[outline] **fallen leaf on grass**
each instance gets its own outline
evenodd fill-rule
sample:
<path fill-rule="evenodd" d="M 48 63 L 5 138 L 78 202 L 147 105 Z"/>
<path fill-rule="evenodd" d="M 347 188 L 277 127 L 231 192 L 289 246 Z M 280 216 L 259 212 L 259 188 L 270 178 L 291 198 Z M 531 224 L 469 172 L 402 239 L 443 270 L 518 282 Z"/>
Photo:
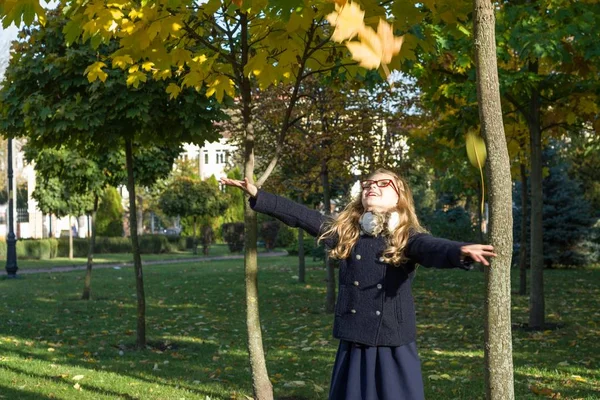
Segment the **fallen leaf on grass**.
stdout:
<path fill-rule="evenodd" d="M 548 388 L 544 388 L 533 385 L 532 384 L 529 388 L 531 392 L 535 393 L 534 394 L 546 396 L 553 399 L 560 399 L 561 397 L 560 393 L 558 392 L 553 392 L 552 389 Z"/>
<path fill-rule="evenodd" d="M 428 376 L 428 378 L 431 380 L 441 380 L 443 379 L 453 381 L 456 379 L 454 378 L 447 374 L 436 375 L 438 374 L 433 374 Z"/>
<path fill-rule="evenodd" d="M 283 387 L 302 387 L 306 385 L 307 384 L 303 381 L 292 381 L 284 383 Z"/>
<path fill-rule="evenodd" d="M 77 375 L 73 377 L 72 380 L 78 381 L 84 378 L 84 375 Z"/>

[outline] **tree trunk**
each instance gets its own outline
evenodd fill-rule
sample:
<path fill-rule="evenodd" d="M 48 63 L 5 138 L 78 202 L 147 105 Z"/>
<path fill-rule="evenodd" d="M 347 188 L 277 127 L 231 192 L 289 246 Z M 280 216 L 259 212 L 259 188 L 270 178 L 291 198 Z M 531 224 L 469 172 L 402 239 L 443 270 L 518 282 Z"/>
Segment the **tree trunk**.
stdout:
<path fill-rule="evenodd" d="M 69 224 L 68 222 L 69 228 L 69 259 L 73 260 L 73 235 L 72 222 L 72 218 L 70 214 L 68 218 Z"/>
<path fill-rule="evenodd" d="M 195 215 L 193 218 L 193 254 L 196 255 L 198 254 L 197 249 L 198 245 L 197 234 L 197 218 Z"/>
<path fill-rule="evenodd" d="M 304 241 L 304 231 L 300 228 L 298 228 L 298 262 L 299 260 L 298 269 L 298 283 L 305 283 L 305 264 Z M 302 203 L 301 197 L 298 195 L 298 203 Z"/>
<path fill-rule="evenodd" d="M 247 312 L 246 319 L 248 334 L 248 346 L 254 394 L 255 400 L 273 400 L 273 388 L 268 374 L 263 346 L 259 309 L 257 250 L 257 215 L 249 206 L 248 201 L 244 201 L 245 236 L 245 253 L 244 257 L 245 269 L 246 304 Z M 252 104 L 251 83 L 247 75 L 240 73 L 240 92 L 242 99 L 242 115 L 245 132 L 244 149 L 244 175 L 250 182 L 254 182 L 254 150 L 255 140 L 252 119 L 251 102 Z M 241 64 L 243 68 L 247 63 L 249 57 L 248 14 L 240 13 L 240 25 L 241 29 L 240 42 L 242 48 L 241 55 Z"/>
<path fill-rule="evenodd" d="M 143 221 L 143 196 L 142 196 L 138 194 L 136 199 L 137 201 L 136 205 L 136 209 L 137 229 L 138 235 L 142 235 L 144 234 Z"/>
<path fill-rule="evenodd" d="M 91 279 L 93 263 L 93 258 L 95 246 L 96 232 L 95 226 L 96 222 L 96 218 L 99 200 L 99 196 L 97 194 L 94 199 L 94 206 L 93 210 L 91 214 L 91 232 L 88 251 L 87 263 L 86 274 L 84 282 L 84 288 L 82 296 L 82 300 L 89 300 L 91 297 Z"/>
<path fill-rule="evenodd" d="M 335 308 L 335 298 L 336 294 L 335 279 L 335 270 L 333 267 L 333 262 L 326 251 L 324 256 L 327 276 L 327 281 L 326 300 L 325 309 L 326 313 L 333 313 Z M 325 215 L 329 217 L 331 214 L 330 187 L 327 160 L 323 158 L 321 168 L 321 176 L 323 191 L 323 199 Z"/>
<path fill-rule="evenodd" d="M 495 19 L 493 5 L 489 0 L 474 0 L 474 34 L 477 70 L 477 88 L 481 129 L 488 151 L 487 167 L 488 173 L 489 200 L 491 212 L 488 237 L 498 256 L 486 270 L 485 335 L 485 364 L 486 398 L 494 400 L 514 400 L 511 319 L 511 282 L 510 277 L 512 250 L 512 201 L 510 163 L 503 125 L 496 57 L 495 28 Z"/>
<path fill-rule="evenodd" d="M 138 348 L 142 349 L 146 347 L 145 320 L 145 294 L 144 289 L 143 274 L 138 236 L 138 231 L 136 205 L 135 184 L 133 168 L 133 145 L 131 139 L 126 139 L 126 159 L 128 179 L 127 187 L 129 194 L 129 214 L 130 236 L 132 247 L 134 265 L 134 269 L 136 280 L 137 308 L 137 338 L 136 343 Z"/>
<path fill-rule="evenodd" d="M 543 210 L 542 167 L 542 153 L 540 119 L 540 101 L 538 89 L 534 88 L 531 95 L 529 107 L 528 125 L 530 133 L 531 163 L 530 179 L 531 185 L 530 260 L 531 277 L 530 282 L 530 297 L 529 328 L 543 329 L 545 320 L 545 309 L 543 275 L 543 221 L 542 216 Z M 538 74 L 538 61 L 529 61 L 529 72 Z"/>
<path fill-rule="evenodd" d="M 520 163 L 521 187 L 521 204 L 522 208 L 521 219 L 521 236 L 519 254 L 519 268 L 520 274 L 519 295 L 526 295 L 527 279 L 527 221 L 528 213 L 527 178 L 526 167 L 524 163 Z"/>

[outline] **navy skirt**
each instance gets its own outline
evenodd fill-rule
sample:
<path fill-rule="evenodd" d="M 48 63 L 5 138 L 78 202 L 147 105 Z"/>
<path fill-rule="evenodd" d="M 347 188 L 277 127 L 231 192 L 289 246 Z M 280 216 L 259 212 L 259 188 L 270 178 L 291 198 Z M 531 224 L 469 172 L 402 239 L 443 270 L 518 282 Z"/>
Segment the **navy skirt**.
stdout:
<path fill-rule="evenodd" d="M 341 340 L 338 349 L 333 369 L 331 384 L 329 395 L 329 400 L 424 400 L 424 392 L 420 361 L 415 342 L 397 347 L 373 347 Z"/>

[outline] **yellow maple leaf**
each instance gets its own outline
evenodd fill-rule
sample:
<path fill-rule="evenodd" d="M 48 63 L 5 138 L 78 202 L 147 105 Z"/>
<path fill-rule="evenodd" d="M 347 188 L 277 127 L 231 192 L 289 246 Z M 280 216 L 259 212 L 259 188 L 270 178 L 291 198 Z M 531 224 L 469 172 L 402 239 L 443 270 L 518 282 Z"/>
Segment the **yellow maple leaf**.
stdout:
<path fill-rule="evenodd" d="M 129 64 L 133 64 L 133 60 L 131 56 L 127 55 L 122 55 L 124 56 L 115 56 L 112 60 L 112 64 L 113 68 L 118 68 L 125 69 Z"/>
<path fill-rule="evenodd" d="M 146 74 L 140 71 L 136 71 L 134 72 L 129 74 L 126 80 L 127 87 L 128 86 L 133 86 L 134 88 L 138 88 L 141 81 L 142 82 L 146 82 L 147 80 Z"/>
<path fill-rule="evenodd" d="M 336 2 L 336 10 L 325 17 L 331 25 L 336 27 L 331 37 L 331 40 L 341 43 L 342 41 L 353 38 L 358 34 L 360 29 L 364 27 L 364 11 L 355 3 L 349 2 L 340 7 Z"/>
<path fill-rule="evenodd" d="M 214 95 L 220 104 L 223 100 L 224 94 L 227 93 L 228 95 L 233 97 L 234 93 L 234 82 L 230 79 L 224 75 L 220 75 L 210 84 L 208 86 L 206 93 L 206 98 Z"/>
<path fill-rule="evenodd" d="M 149 61 L 146 61 L 142 63 L 142 69 L 145 71 L 151 71 L 153 67 L 155 64 L 153 62 Z"/>
<path fill-rule="evenodd" d="M 84 73 L 87 77 L 90 83 L 99 78 L 102 82 L 105 82 L 107 78 L 107 73 L 101 69 L 106 67 L 106 64 L 102 62 L 97 62 L 87 67 Z"/>
<path fill-rule="evenodd" d="M 180 94 L 181 90 L 181 89 L 178 85 L 174 83 L 170 83 L 167 88 L 166 91 L 170 95 L 170 99 L 175 99 Z"/>
<path fill-rule="evenodd" d="M 347 42 L 346 45 L 350 51 L 354 60 L 358 61 L 360 66 L 369 69 L 375 69 L 379 67 L 381 63 L 382 53 L 382 44 L 380 38 L 371 27 L 366 27 L 359 34 L 360 41 L 355 41 Z"/>
<path fill-rule="evenodd" d="M 401 49 L 404 37 L 398 37 L 394 36 L 393 31 L 393 27 L 384 20 L 380 19 L 377 30 L 377 34 L 380 40 L 382 47 L 381 63 L 385 64 L 389 64 L 391 61 L 393 56 L 399 53 Z"/>

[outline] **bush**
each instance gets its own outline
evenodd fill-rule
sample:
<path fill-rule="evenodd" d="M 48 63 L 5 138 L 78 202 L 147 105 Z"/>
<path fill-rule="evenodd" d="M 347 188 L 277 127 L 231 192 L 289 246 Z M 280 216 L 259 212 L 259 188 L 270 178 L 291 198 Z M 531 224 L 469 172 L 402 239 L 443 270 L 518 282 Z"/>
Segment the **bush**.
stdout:
<path fill-rule="evenodd" d="M 165 235 L 143 235 L 139 237 L 140 252 L 143 254 L 159 254 L 171 252 L 171 249 L 175 246 L 171 246 L 171 245 Z"/>
<path fill-rule="evenodd" d="M 96 220 L 96 232 L 98 236 L 117 237 L 123 237 L 123 208 L 121 202 L 121 197 L 116 189 L 112 187 L 107 187 L 101 199 L 97 213 Z"/>
<path fill-rule="evenodd" d="M 132 249 L 130 239 L 125 237 L 96 237 L 96 240 L 94 252 L 97 254 L 116 253 L 131 253 Z"/>
<path fill-rule="evenodd" d="M 16 245 L 17 258 L 24 259 L 33 259 L 44 260 L 56 257 L 57 241 L 56 239 L 18 239 Z M 6 243 L 2 241 L 0 244 L 0 255 L 6 256 Z"/>
<path fill-rule="evenodd" d="M 73 257 L 87 257 L 89 248 L 89 244 L 88 239 L 82 238 L 73 238 Z M 69 237 L 62 237 L 57 240 L 58 244 L 57 257 L 68 257 L 69 253 Z"/>
<path fill-rule="evenodd" d="M 290 227 L 284 224 L 280 224 L 280 229 L 277 235 L 277 238 L 275 242 L 275 247 L 284 248 L 290 247 L 293 243 L 297 242 L 298 233 L 298 229 Z M 305 238 L 311 239 L 312 238 L 305 233 Z"/>
<path fill-rule="evenodd" d="M 424 224 L 431 233 L 434 236 L 456 241 L 467 242 L 478 242 L 477 234 L 468 212 L 463 207 L 457 206 L 446 211 L 439 209 L 424 218 Z"/>
<path fill-rule="evenodd" d="M 210 246 L 214 243 L 214 232 L 211 226 L 209 225 L 203 225 L 201 229 L 201 233 L 200 242 L 202 245 L 203 249 L 203 253 L 204 255 L 208 255 Z"/>
<path fill-rule="evenodd" d="M 315 260 L 320 260 L 324 259 L 325 255 L 325 248 L 323 244 L 316 246 L 316 239 L 309 235 L 305 233 L 304 238 L 304 251 L 305 257 L 311 257 Z M 296 240 L 290 246 L 286 248 L 288 255 L 293 256 L 298 256 L 298 242 L 296 236 Z"/>
<path fill-rule="evenodd" d="M 230 252 L 241 252 L 244 247 L 244 223 L 240 222 L 235 223 L 228 223 L 222 225 L 222 235 L 225 241 L 228 245 Z"/>
<path fill-rule="evenodd" d="M 277 221 L 268 221 L 261 223 L 259 232 L 260 238 L 264 241 L 266 250 L 269 251 L 273 250 L 277 237 L 280 227 L 280 223 Z"/>
<path fill-rule="evenodd" d="M 6 259 L 7 255 L 6 243 L 3 239 L 1 240 L 0 241 L 0 258 Z"/>

